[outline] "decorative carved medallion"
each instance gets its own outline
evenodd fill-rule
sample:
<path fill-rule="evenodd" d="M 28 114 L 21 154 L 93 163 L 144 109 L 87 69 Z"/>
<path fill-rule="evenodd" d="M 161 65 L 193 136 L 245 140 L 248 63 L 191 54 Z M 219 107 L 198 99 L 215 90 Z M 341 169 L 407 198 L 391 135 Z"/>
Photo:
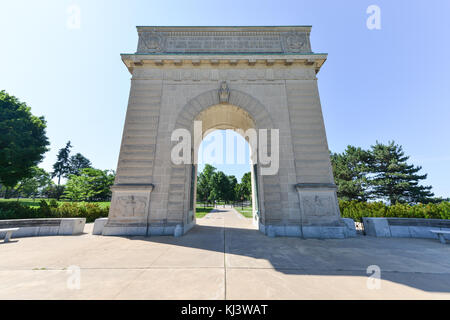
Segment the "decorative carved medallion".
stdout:
<path fill-rule="evenodd" d="M 285 52 L 290 52 L 294 53 L 299 52 L 303 52 L 307 51 L 307 41 L 306 37 L 304 33 L 303 33 L 290 32 L 285 35 L 284 42 L 284 46 Z"/>
<path fill-rule="evenodd" d="M 230 91 L 228 85 L 226 81 L 222 81 L 224 82 L 221 82 L 220 87 L 218 92 L 219 98 L 219 102 L 222 103 L 228 103 L 229 101 Z"/>
<path fill-rule="evenodd" d="M 148 33 L 143 33 L 142 35 L 142 39 L 146 48 L 151 52 L 162 52 L 164 49 L 164 40 L 162 36 L 157 32 L 154 29 L 152 32 Z"/>

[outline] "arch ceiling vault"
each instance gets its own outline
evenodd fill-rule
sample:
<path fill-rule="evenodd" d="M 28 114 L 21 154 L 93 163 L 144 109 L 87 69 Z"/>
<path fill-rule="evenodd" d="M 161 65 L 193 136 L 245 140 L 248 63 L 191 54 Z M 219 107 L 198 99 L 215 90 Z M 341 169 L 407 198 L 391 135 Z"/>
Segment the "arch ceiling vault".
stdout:
<path fill-rule="evenodd" d="M 193 210 L 195 167 L 190 164 L 174 164 L 171 160 L 171 150 L 176 142 L 170 141 L 174 129 L 187 129 L 194 137 L 194 120 L 203 120 L 203 131 L 210 129 L 279 129 L 279 169 L 275 175 L 261 175 L 259 163 L 256 167 L 258 195 L 253 219 L 261 232 L 271 236 L 288 236 L 330 238 L 342 238 L 350 235 L 350 231 L 340 216 L 329 156 L 316 76 L 328 55 L 311 52 L 309 25 L 285 27 L 137 27 L 139 38 L 137 52 L 133 54 L 122 54 L 122 59 L 132 76 L 130 93 L 111 205 L 108 221 L 103 230 L 103 235 L 183 235 L 196 223 Z"/>

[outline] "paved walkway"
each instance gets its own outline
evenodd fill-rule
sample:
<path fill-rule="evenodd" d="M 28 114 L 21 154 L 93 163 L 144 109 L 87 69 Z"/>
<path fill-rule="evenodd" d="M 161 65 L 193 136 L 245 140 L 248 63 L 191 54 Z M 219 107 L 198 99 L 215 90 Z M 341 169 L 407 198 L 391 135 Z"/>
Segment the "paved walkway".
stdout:
<path fill-rule="evenodd" d="M 384 239 L 360 236 L 352 239 L 326 240 L 287 238 L 268 238 L 253 228 L 250 220 L 229 209 L 220 209 L 198 220 L 198 225 L 182 238 L 164 237 L 112 237 L 94 236 L 87 233 L 82 236 L 22 238 L 7 244 L 0 243 L 0 299 L 450 299 L 450 245 L 443 245 L 436 240 L 416 239 Z M 369 265 L 378 265 L 381 271 L 381 286 L 377 289 L 376 283 L 369 280 L 366 272 Z M 92 230 L 92 225 L 86 225 L 86 232 Z"/>

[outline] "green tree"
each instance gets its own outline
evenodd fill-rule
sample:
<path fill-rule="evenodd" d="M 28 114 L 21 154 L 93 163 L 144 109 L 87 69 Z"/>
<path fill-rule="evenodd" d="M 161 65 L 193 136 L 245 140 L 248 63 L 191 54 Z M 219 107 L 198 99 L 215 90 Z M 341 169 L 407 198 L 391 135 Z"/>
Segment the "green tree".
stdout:
<path fill-rule="evenodd" d="M 235 201 L 237 200 L 236 187 L 238 185 L 237 178 L 233 175 L 229 175 L 231 176 L 228 176 L 229 183 L 229 187 L 226 201 Z"/>
<path fill-rule="evenodd" d="M 16 188 L 16 192 L 18 196 L 22 195 L 25 197 L 32 197 L 33 199 L 37 196 L 40 195 L 44 188 L 52 183 L 50 174 L 43 169 L 38 167 L 33 167 L 31 176 L 24 178 L 20 180 Z"/>
<path fill-rule="evenodd" d="M 67 178 L 70 173 L 71 168 L 70 165 L 70 150 L 72 146 L 70 141 L 68 141 L 65 147 L 59 150 L 57 157 L 57 161 L 54 163 L 53 167 L 52 178 L 57 177 L 58 177 L 58 186 L 60 186 L 60 181 L 61 177 Z"/>
<path fill-rule="evenodd" d="M 222 200 L 227 201 L 229 193 L 230 193 L 230 181 L 226 175 L 221 171 L 219 171 L 214 173 L 211 179 L 211 191 L 209 196 L 209 200 L 213 201 L 216 200 Z"/>
<path fill-rule="evenodd" d="M 91 161 L 79 153 L 76 154 L 70 157 L 69 166 L 69 172 L 70 174 L 79 175 L 82 169 L 91 168 L 92 166 Z"/>
<path fill-rule="evenodd" d="M 197 182 L 197 198 L 202 201 L 210 200 L 209 199 L 212 187 L 212 176 L 214 175 L 216 168 L 209 164 L 206 164 L 202 172 L 198 175 Z"/>
<path fill-rule="evenodd" d="M 74 175 L 70 175 L 68 180 L 65 186 L 65 191 L 64 189 L 63 197 L 69 199 L 73 201 L 83 201 L 88 199 L 89 195 L 90 188 L 89 183 L 89 179 L 87 179 L 81 175 L 80 176 Z"/>
<path fill-rule="evenodd" d="M 86 200 L 93 201 L 104 201 L 109 199 L 111 195 L 110 187 L 113 185 L 115 177 L 115 172 L 108 170 L 102 170 L 91 168 L 86 168 L 81 170 L 79 175 L 71 174 L 65 186 L 64 197 L 72 200 L 73 201 L 82 201 Z"/>
<path fill-rule="evenodd" d="M 331 161 L 335 182 L 337 186 L 337 194 L 340 199 L 347 200 L 352 200 L 367 201 L 369 198 L 367 176 L 369 169 L 370 152 L 364 150 L 358 147 L 351 146 L 349 145 L 343 153 L 331 153 Z"/>
<path fill-rule="evenodd" d="M 399 202 L 417 203 L 418 202 L 427 202 L 435 195 L 430 191 L 432 187 L 419 185 L 420 180 L 426 179 L 427 174 L 417 174 L 423 168 L 406 163 L 410 156 L 406 156 L 401 146 L 397 145 L 394 141 L 390 142 L 386 145 L 382 144 L 377 141 L 375 145 L 371 147 L 370 171 L 372 175 L 370 178 L 370 183 L 372 187 L 372 193 L 376 196 L 388 200 L 392 204 Z"/>
<path fill-rule="evenodd" d="M 251 172 L 248 172 L 244 174 L 241 180 L 242 190 L 242 195 L 240 196 L 243 196 L 245 200 L 251 200 L 252 192 Z"/>
<path fill-rule="evenodd" d="M 15 97 L 8 94 L 3 90 L 0 93 L 0 180 L 3 185 L 9 188 L 14 187 L 18 181 L 24 178 L 29 177 L 33 174 L 33 169 L 38 163 L 42 161 L 44 153 L 48 150 L 49 141 L 46 135 L 46 122 L 44 117 L 37 117 L 32 115 L 31 110 L 25 103 L 21 102 Z"/>

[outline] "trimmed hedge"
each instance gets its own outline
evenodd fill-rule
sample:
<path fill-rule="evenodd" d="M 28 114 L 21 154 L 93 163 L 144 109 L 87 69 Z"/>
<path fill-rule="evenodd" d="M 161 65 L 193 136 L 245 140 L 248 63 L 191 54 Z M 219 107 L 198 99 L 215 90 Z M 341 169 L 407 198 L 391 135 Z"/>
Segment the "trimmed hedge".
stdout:
<path fill-rule="evenodd" d="M 59 204 L 55 201 L 48 203 L 44 200 L 42 200 L 39 207 L 30 207 L 15 201 L 0 202 L 0 220 L 13 219 L 52 218 L 70 218 L 85 217 L 88 223 L 96 221 L 95 219 L 108 216 L 109 206 L 105 207 L 95 203 L 80 202 L 66 203 Z M 397 204 L 389 206 L 381 202 L 368 202 L 348 201 L 340 200 L 339 204 L 342 217 L 353 219 L 360 222 L 362 217 L 390 217 L 413 218 L 421 218 L 450 219 L 450 202 L 411 205 L 405 204 Z"/>
<path fill-rule="evenodd" d="M 108 216 L 109 206 L 103 207 L 95 203 L 77 202 L 79 203 L 63 203 L 59 205 L 55 202 L 50 202 L 50 206 L 45 200 L 42 200 L 39 207 L 31 207 L 23 205 L 21 203 L 13 201 L 9 202 L 0 202 L 0 220 L 15 219 L 51 218 L 78 218 L 85 217 L 87 223 L 94 222 L 95 219 Z"/>
<path fill-rule="evenodd" d="M 436 204 L 435 203 L 411 205 L 407 204 L 397 204 L 389 206 L 381 202 L 368 202 L 348 201 L 340 200 L 339 205 L 342 217 L 354 219 L 356 221 L 361 221 L 361 217 L 386 217 L 409 218 L 422 218 L 445 219 L 450 219 L 450 202 L 443 202 Z"/>

